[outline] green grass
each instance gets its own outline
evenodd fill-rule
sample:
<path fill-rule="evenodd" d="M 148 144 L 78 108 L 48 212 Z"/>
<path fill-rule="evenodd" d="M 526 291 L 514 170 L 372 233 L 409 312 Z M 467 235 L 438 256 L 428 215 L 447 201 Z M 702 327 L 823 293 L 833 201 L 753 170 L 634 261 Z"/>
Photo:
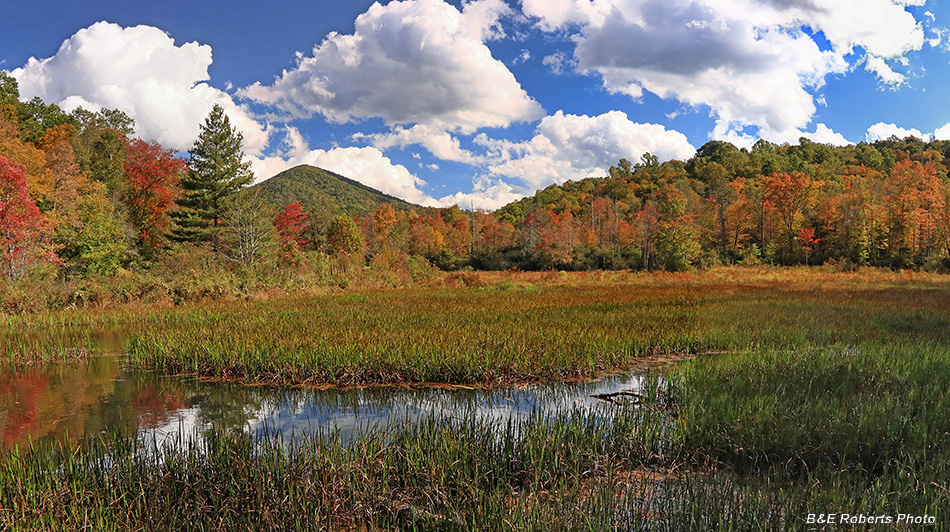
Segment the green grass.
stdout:
<path fill-rule="evenodd" d="M 72 328 L 63 329 L 23 330 L 9 331 L 5 334 L 0 335 L 0 365 L 24 366 L 25 365 L 67 362 L 83 359 L 95 348 L 95 343 L 89 331 Z"/>

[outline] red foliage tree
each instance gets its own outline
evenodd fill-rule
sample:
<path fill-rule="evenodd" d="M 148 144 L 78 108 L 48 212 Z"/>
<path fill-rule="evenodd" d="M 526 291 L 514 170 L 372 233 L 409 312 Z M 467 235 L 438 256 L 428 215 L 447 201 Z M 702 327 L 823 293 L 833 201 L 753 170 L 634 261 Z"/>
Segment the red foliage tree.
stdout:
<path fill-rule="evenodd" d="M 157 144 L 135 139 L 128 143 L 124 168 L 128 184 L 126 199 L 129 209 L 129 217 L 139 235 L 142 247 L 146 254 L 151 254 L 166 244 L 166 234 L 170 228 L 170 220 L 168 213 L 179 193 L 178 185 L 181 173 L 186 169 L 185 163 L 170 150 L 166 150 Z"/>
<path fill-rule="evenodd" d="M 800 228 L 798 236 L 798 241 L 805 255 L 805 264 L 808 265 L 809 256 L 815 245 L 819 243 L 820 240 L 815 238 L 815 230 L 812 228 Z"/>
<path fill-rule="evenodd" d="M 7 278 L 11 280 L 17 280 L 34 265 L 44 262 L 55 262 L 56 258 L 52 250 L 49 224 L 27 192 L 26 167 L 0 156 L 0 263 Z"/>
<path fill-rule="evenodd" d="M 303 234 L 307 227 L 306 218 L 302 211 L 302 207 L 300 203 L 293 203 L 285 206 L 284 210 L 277 215 L 274 221 L 274 225 L 280 239 L 281 249 L 286 258 L 293 260 L 299 255 L 301 249 L 306 243 Z"/>

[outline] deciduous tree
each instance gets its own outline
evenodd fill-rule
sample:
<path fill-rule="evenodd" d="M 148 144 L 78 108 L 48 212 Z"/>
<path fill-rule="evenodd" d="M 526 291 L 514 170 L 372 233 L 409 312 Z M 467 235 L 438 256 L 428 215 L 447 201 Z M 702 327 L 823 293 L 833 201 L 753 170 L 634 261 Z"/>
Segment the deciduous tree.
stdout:
<path fill-rule="evenodd" d="M 62 221 L 70 223 L 76 223 L 76 204 L 81 186 L 87 178 L 81 171 L 75 160 L 75 154 L 72 142 L 76 129 L 71 125 L 62 125 L 49 129 L 36 145 L 45 152 L 46 168 L 49 174 L 50 183 L 48 196 L 37 200 L 43 210 L 51 212 L 54 223 L 58 225 Z"/>
<path fill-rule="evenodd" d="M 166 236 L 172 226 L 168 213 L 173 207 L 179 192 L 178 184 L 187 167 L 184 162 L 171 151 L 164 149 L 156 143 L 149 143 L 135 138 L 128 145 L 123 166 L 127 182 L 125 197 L 129 212 L 129 218 L 137 233 L 141 249 L 146 257 L 151 257 L 166 244 Z"/>
<path fill-rule="evenodd" d="M 884 201 L 890 221 L 890 235 L 892 254 L 926 254 L 931 247 L 938 215 L 943 206 L 944 198 L 935 166 L 931 163 L 922 164 L 908 160 L 903 160 L 894 166 L 883 186 Z"/>
<path fill-rule="evenodd" d="M 728 184 L 730 192 L 731 201 L 725 208 L 723 212 L 726 238 L 726 250 L 734 258 L 740 257 L 740 251 L 750 238 L 755 230 L 755 221 L 759 203 L 752 181 L 745 178 L 737 178 Z"/>
<path fill-rule="evenodd" d="M 12 281 L 21 277 L 37 264 L 54 262 L 56 258 L 52 250 L 52 243 L 49 224 L 28 194 L 25 167 L 0 156 L 0 263 L 3 269 L 3 275 Z"/>
<path fill-rule="evenodd" d="M 36 143 L 47 134 L 50 129 L 65 125 L 74 125 L 74 120 L 55 104 L 46 105 L 38 96 L 27 102 L 18 102 L 14 104 L 17 110 L 23 142 Z"/>
<path fill-rule="evenodd" d="M 656 251 L 659 261 L 668 270 L 682 270 L 691 264 L 696 258 L 700 251 L 695 224 L 695 215 L 689 214 L 686 209 L 687 199 L 677 187 L 671 185 L 660 191 L 656 195 L 658 218 Z"/>
<path fill-rule="evenodd" d="M 46 153 L 32 144 L 23 142 L 20 137 L 20 131 L 14 118 L 0 116 L 0 156 L 26 166 L 28 190 L 31 198 L 36 201 L 48 196 L 52 190 L 52 176 L 46 168 Z"/>
<path fill-rule="evenodd" d="M 330 254 L 350 255 L 362 254 L 364 242 L 358 226 L 351 217 L 344 215 L 339 215 L 330 224 L 326 240 L 327 250 Z"/>
<path fill-rule="evenodd" d="M 225 203 L 226 209 L 222 215 L 223 224 L 220 239 L 220 249 L 224 256 L 244 268 L 254 266 L 271 257 L 280 241 L 273 223 L 274 216 L 267 203 L 255 195 L 243 194 L 235 196 Z"/>
<path fill-rule="evenodd" d="M 120 110 L 103 109 L 96 112 L 90 112 L 80 107 L 71 113 L 71 117 L 77 122 L 78 133 L 75 139 L 76 159 L 81 169 L 93 179 L 105 183 L 111 196 L 118 198 L 124 194 L 126 181 L 124 164 L 128 142 L 127 137 L 134 132 L 134 121 Z"/>
<path fill-rule="evenodd" d="M 815 238 L 815 230 L 812 228 L 800 228 L 798 235 L 798 241 L 800 246 L 801 246 L 805 256 L 805 264 L 808 265 L 809 256 L 814 247 L 820 240 Z"/>
<path fill-rule="evenodd" d="M 115 212 L 114 206 L 108 198 L 105 184 L 92 180 L 81 170 L 75 160 L 73 144 L 75 129 L 73 125 L 62 125 L 50 129 L 39 142 L 39 146 L 46 152 L 47 168 L 53 179 L 52 191 L 42 205 L 53 225 L 54 239 L 64 272 L 68 274 L 72 270 L 87 273 L 110 274 L 118 269 L 126 254 L 127 246 L 122 222 Z"/>
<path fill-rule="evenodd" d="M 390 245 L 391 245 L 391 236 L 396 226 L 397 220 L 396 214 L 391 204 L 387 203 L 382 203 L 373 214 L 373 241 L 374 252 L 378 251 Z"/>
<path fill-rule="evenodd" d="M 803 172 L 792 172 L 791 174 L 781 173 L 774 173 L 766 177 L 762 182 L 765 188 L 763 200 L 767 206 L 766 210 L 770 210 L 778 215 L 786 240 L 784 255 L 785 260 L 790 260 L 796 235 L 794 230 L 796 221 L 801 214 L 802 209 L 810 205 L 814 197 L 814 189 L 811 177 Z"/>
<path fill-rule="evenodd" d="M 290 262 L 297 262 L 300 255 L 301 250 L 305 244 L 304 234 L 307 228 L 306 218 L 302 211 L 302 207 L 300 203 L 294 203 L 285 206 L 284 210 L 277 215 L 274 221 L 274 226 L 278 234 L 280 242 L 281 252 L 284 260 Z"/>
<path fill-rule="evenodd" d="M 126 259 L 128 246 L 124 238 L 124 229 L 121 220 L 116 216 L 113 205 L 106 195 L 106 185 L 97 181 L 87 180 L 80 192 L 76 207 L 79 222 L 77 226 L 65 226 L 60 235 L 64 237 L 64 251 L 83 274 L 113 275 L 118 270 Z"/>

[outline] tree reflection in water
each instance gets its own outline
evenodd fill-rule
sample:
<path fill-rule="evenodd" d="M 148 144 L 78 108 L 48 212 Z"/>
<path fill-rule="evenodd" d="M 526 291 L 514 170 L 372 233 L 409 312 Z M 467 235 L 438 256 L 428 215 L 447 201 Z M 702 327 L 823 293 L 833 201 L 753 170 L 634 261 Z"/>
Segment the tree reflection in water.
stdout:
<path fill-rule="evenodd" d="M 498 390 L 466 389 L 462 387 L 428 388 L 393 387 L 354 389 L 324 389 L 253 386 L 230 382 L 212 382 L 129 370 L 122 356 L 92 356 L 86 361 L 52 366 L 6 370 L 0 378 L 0 433 L 4 447 L 69 438 L 80 442 L 86 437 L 139 434 L 158 443 L 191 437 L 210 425 L 227 431 L 278 432 L 288 441 L 314 431 L 336 432 L 345 441 L 390 422 L 409 423 L 434 415 L 456 417 L 472 411 L 486 420 L 504 422 L 510 418 L 523 418 L 540 409 L 551 410 L 570 408 L 578 404 L 597 405 L 590 396 L 642 386 L 642 378 L 627 373 L 592 383 L 566 383 Z"/>

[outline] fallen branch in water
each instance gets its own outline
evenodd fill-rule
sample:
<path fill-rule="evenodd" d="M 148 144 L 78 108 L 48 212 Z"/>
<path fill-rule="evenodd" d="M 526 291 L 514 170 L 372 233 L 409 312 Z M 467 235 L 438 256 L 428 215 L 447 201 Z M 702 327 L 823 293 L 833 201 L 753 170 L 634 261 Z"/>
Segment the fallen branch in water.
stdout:
<path fill-rule="evenodd" d="M 630 390 L 623 390 L 618 392 L 602 394 L 591 394 L 590 397 L 600 400 L 613 403 L 618 403 L 617 398 L 626 397 L 633 397 L 635 402 L 640 402 L 642 396 L 637 392 Z"/>

